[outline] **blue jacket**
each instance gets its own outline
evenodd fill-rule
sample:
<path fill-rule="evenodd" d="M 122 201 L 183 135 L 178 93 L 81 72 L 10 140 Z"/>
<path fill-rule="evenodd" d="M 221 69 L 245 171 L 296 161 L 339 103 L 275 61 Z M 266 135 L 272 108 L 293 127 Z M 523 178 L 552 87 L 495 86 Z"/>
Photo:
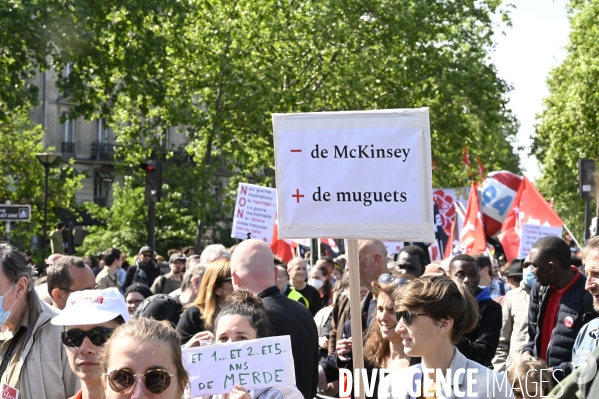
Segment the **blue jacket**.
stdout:
<path fill-rule="evenodd" d="M 572 361 L 573 367 L 576 367 L 589 358 L 587 357 L 597 348 L 599 340 L 599 318 L 597 318 L 584 325 L 578 334 L 572 351 Z"/>

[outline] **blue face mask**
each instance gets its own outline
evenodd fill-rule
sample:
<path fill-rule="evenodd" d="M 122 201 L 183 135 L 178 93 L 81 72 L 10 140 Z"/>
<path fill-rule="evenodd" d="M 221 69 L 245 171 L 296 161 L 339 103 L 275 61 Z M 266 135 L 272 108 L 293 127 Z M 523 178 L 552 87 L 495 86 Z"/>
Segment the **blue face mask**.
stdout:
<path fill-rule="evenodd" d="M 523 268 L 523 279 L 526 285 L 530 287 L 536 282 L 536 278 L 533 272 L 531 267 L 529 266 L 530 267 Z"/>
<path fill-rule="evenodd" d="M 14 285 L 14 283 L 9 290 L 2 296 L 0 296 L 0 326 L 4 325 L 6 322 L 11 313 L 12 308 L 16 302 L 16 297 L 15 300 L 8 310 L 4 310 L 3 304 L 3 300 L 6 294 L 7 294 L 13 289 Z"/>

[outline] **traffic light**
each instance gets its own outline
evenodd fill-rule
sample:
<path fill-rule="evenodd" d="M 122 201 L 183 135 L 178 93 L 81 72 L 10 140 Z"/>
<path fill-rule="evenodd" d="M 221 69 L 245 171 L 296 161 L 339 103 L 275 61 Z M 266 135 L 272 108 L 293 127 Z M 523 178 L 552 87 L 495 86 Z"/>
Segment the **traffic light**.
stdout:
<path fill-rule="evenodd" d="M 595 196 L 595 180 L 594 176 L 595 170 L 595 161 L 590 159 L 579 159 L 577 166 L 578 166 L 578 178 L 579 188 L 578 193 L 580 197 L 585 198 L 591 198 Z"/>
<path fill-rule="evenodd" d="M 147 204 L 159 202 L 161 198 L 162 192 L 162 163 L 155 161 L 148 161 L 140 164 L 140 168 L 146 171 L 146 187 L 145 196 Z"/>

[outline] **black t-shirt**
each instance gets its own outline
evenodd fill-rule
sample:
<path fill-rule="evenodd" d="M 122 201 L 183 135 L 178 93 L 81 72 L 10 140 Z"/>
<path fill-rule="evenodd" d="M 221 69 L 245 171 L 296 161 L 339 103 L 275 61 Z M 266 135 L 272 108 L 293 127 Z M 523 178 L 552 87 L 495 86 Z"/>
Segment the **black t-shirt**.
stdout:
<path fill-rule="evenodd" d="M 314 317 L 318 311 L 322 308 L 322 303 L 319 291 L 311 285 L 306 284 L 305 288 L 301 290 L 296 290 L 305 297 L 309 302 L 309 306 L 308 308 Z"/>
<path fill-rule="evenodd" d="M 195 305 L 191 305 L 184 311 L 176 327 L 177 331 L 181 334 L 182 338 L 181 340 L 182 344 L 187 343 L 193 336 L 199 332 L 205 331 L 204 323 L 201 317 L 201 312 L 199 308 Z"/>

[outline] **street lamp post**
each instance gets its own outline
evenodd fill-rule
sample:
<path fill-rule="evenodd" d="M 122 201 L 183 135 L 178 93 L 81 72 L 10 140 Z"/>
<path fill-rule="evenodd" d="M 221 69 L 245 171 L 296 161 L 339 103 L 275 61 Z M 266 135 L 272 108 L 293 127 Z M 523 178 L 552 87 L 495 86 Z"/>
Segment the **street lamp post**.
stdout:
<path fill-rule="evenodd" d="M 43 226 L 42 249 L 42 262 L 45 262 L 46 249 L 47 233 L 47 213 L 48 191 L 48 184 L 49 170 L 50 166 L 55 162 L 59 155 L 55 154 L 41 153 L 37 153 L 36 156 L 45 169 L 45 177 L 44 200 L 44 221 Z"/>

